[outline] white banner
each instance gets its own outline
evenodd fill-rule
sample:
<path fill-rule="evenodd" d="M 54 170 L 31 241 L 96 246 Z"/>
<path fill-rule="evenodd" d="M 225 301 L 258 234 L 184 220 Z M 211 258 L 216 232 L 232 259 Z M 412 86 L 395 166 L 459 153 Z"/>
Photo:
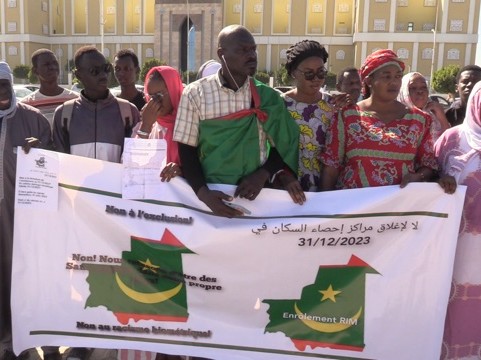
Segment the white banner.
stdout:
<path fill-rule="evenodd" d="M 122 200 L 122 166 L 117 164 L 59 154 L 59 205 L 57 213 L 22 207 L 16 208 L 13 277 L 13 339 L 16 352 L 36 346 L 55 345 L 121 349 L 141 349 L 173 354 L 194 355 L 215 359 L 290 359 L 309 358 L 332 359 L 437 359 L 439 355 L 460 217 L 466 188 L 460 186 L 454 195 L 446 195 L 437 184 L 411 183 L 404 189 L 394 186 L 307 194 L 307 203 L 301 206 L 292 203 L 287 192 L 265 189 L 254 202 L 236 198 L 235 202 L 252 212 L 248 217 L 230 219 L 213 216 L 182 179 L 176 178 L 169 183 L 159 183 L 155 200 Z M 218 187 L 233 194 L 234 187 Z M 34 150 L 26 158 L 38 156 Z"/>

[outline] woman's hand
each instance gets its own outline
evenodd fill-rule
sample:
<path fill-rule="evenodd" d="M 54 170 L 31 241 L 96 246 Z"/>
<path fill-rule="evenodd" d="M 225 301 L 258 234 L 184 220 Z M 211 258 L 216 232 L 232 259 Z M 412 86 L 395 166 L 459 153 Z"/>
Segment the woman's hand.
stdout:
<path fill-rule="evenodd" d="M 167 181 L 168 182 L 173 178 L 177 176 L 182 176 L 182 172 L 181 168 L 177 163 L 171 162 L 166 165 L 162 170 L 160 174 L 161 181 L 163 182 Z"/>
<path fill-rule="evenodd" d="M 450 124 L 445 115 L 442 105 L 434 101 L 429 101 L 423 110 L 427 111 L 429 113 L 433 114 L 439 122 L 441 126 L 441 132 L 443 132 L 447 129 L 450 128 Z"/>
<path fill-rule="evenodd" d="M 438 183 L 444 191 L 444 192 L 448 194 L 452 194 L 456 191 L 457 185 L 456 181 L 454 177 L 449 175 L 446 175 L 439 178 Z"/>
<path fill-rule="evenodd" d="M 157 118 L 157 114 L 160 109 L 161 105 L 155 100 L 151 99 L 147 104 L 145 104 L 141 111 L 141 116 L 142 122 L 139 130 L 146 133 L 150 133 L 155 122 Z"/>

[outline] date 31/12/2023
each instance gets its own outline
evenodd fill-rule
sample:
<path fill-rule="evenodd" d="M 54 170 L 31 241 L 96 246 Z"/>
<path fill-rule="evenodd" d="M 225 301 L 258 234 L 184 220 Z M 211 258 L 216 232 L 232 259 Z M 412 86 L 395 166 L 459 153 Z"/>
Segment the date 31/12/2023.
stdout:
<path fill-rule="evenodd" d="M 368 245 L 371 240 L 371 236 L 361 236 L 359 237 L 344 237 L 312 238 L 299 238 L 298 242 L 298 246 L 302 247 L 331 246 L 345 246 Z"/>

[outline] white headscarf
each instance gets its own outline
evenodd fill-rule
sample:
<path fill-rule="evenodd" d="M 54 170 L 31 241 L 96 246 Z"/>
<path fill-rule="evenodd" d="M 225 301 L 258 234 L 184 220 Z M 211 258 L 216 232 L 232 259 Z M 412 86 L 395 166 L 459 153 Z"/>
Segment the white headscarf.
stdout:
<path fill-rule="evenodd" d="M 0 117 L 4 117 L 7 115 L 11 114 L 16 108 L 16 98 L 13 89 L 13 75 L 11 70 L 9 66 L 6 62 L 2 61 L 0 61 L 0 79 L 5 79 L 9 81 L 10 83 L 12 96 L 11 97 L 10 107 L 9 108 L 4 110 L 0 110 Z"/>
<path fill-rule="evenodd" d="M 464 121 L 462 125 L 468 143 L 471 148 L 477 151 L 481 151 L 481 86 L 481 82 L 478 82 L 474 87 L 470 94 L 469 98 L 467 103 L 466 114 Z"/>

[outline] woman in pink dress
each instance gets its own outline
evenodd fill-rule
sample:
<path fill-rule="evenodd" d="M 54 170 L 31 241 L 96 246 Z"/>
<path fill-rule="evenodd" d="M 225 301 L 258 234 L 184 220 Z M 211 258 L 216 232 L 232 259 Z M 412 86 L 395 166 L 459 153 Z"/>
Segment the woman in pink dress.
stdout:
<path fill-rule="evenodd" d="M 451 293 L 446 317 L 442 351 L 442 359 L 481 359 L 481 268 L 480 264 L 481 244 L 481 82 L 477 82 L 469 97 L 467 104 L 466 116 L 462 124 L 449 129 L 444 132 L 435 144 L 435 152 L 442 175 L 452 175 L 459 184 L 467 186 L 467 189 L 456 252 Z"/>

